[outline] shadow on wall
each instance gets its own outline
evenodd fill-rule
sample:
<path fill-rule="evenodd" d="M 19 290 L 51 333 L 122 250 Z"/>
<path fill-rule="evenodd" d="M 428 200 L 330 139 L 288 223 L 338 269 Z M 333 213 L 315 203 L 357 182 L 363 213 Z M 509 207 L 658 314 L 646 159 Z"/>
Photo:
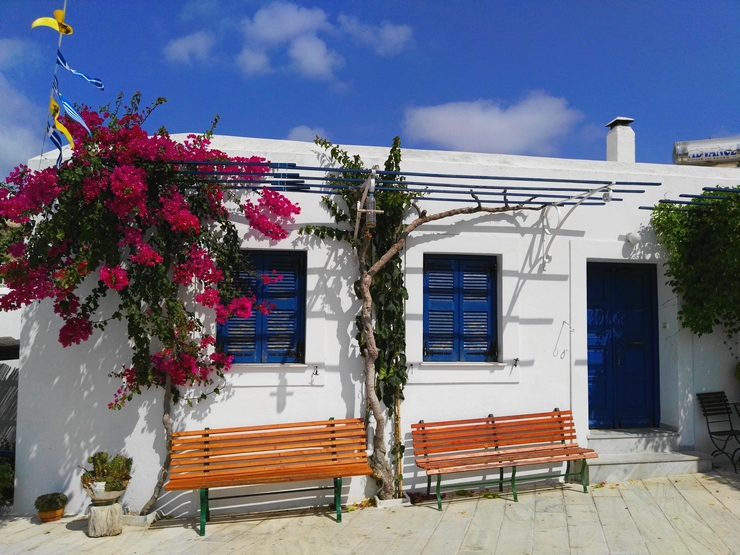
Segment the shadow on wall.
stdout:
<path fill-rule="evenodd" d="M 625 242 L 621 251 L 625 259 L 633 259 L 643 261 L 651 261 L 660 260 L 666 255 L 658 242 L 653 228 L 649 225 L 641 224 L 635 232 L 631 232 L 618 237 Z"/>
<path fill-rule="evenodd" d="M 121 501 L 132 510 L 138 511 L 150 497 L 164 459 L 165 445 L 162 417 L 163 390 L 159 387 L 144 391 L 119 411 L 107 408 L 120 384 L 111 374 L 130 362 L 131 352 L 126 339 L 126 324 L 112 321 L 104 333 L 97 331 L 85 342 L 65 348 L 57 341 L 62 320 L 53 314 L 51 301 L 32 304 L 24 310 L 18 400 L 17 467 L 17 486 L 15 492 L 15 510 L 17 514 L 34 514 L 33 502 L 39 494 L 55 491 L 65 491 L 70 498 L 67 513 L 81 513 L 87 506 L 89 501 L 80 484 L 80 477 L 88 457 L 98 451 L 134 456 L 132 480 Z M 191 416 L 204 421 L 209 411 L 208 402 L 194 405 Z"/>

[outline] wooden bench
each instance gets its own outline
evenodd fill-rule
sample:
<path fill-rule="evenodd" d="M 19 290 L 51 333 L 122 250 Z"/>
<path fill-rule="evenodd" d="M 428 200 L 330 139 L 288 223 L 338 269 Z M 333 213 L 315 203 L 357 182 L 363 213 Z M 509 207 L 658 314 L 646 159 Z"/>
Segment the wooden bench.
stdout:
<path fill-rule="evenodd" d="M 371 475 L 372 471 L 367 462 L 365 424 L 362 419 L 331 420 L 219 429 L 208 429 L 173 433 L 171 452 L 171 468 L 166 490 L 200 490 L 200 536 L 204 535 L 206 522 L 210 520 L 209 489 L 240 486 L 333 479 L 334 500 L 337 522 L 341 522 L 341 490 L 343 477 Z M 229 499 L 259 495 L 327 490 L 333 486 L 321 486 L 254 494 L 223 496 L 210 500 Z"/>
<path fill-rule="evenodd" d="M 561 411 L 556 409 L 552 412 L 504 416 L 489 416 L 485 418 L 435 422 L 421 422 L 412 425 L 412 438 L 416 464 L 427 473 L 427 495 L 430 494 L 432 476 L 437 476 L 436 495 L 439 510 L 441 510 L 441 489 L 460 489 L 471 486 L 480 486 L 498 483 L 501 492 L 504 484 L 504 469 L 511 468 L 510 482 L 514 498 L 517 502 L 516 482 L 528 480 L 579 475 L 585 492 L 587 492 L 586 459 L 598 457 L 595 451 L 577 446 L 575 427 L 571 411 Z M 499 469 L 499 479 L 442 486 L 442 475 L 466 472 L 479 472 L 483 474 L 492 469 Z M 524 466 L 560 464 L 566 462 L 565 472 L 556 474 L 541 474 L 517 478 L 516 473 L 518 467 Z M 570 472 L 571 461 L 583 461 L 579 472 Z"/>

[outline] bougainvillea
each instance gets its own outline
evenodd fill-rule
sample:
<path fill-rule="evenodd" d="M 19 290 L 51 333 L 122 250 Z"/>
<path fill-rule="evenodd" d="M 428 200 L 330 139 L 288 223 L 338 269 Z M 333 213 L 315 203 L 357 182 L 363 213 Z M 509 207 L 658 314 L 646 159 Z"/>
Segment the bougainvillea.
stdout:
<path fill-rule="evenodd" d="M 228 161 L 228 174 L 241 180 L 258 178 L 270 169 L 262 158 L 234 158 L 209 147 L 211 132 L 177 143 L 163 129 L 150 137 L 141 126 L 155 105 L 139 111 L 139 96 L 135 94 L 130 107 L 106 107 L 97 112 L 84 107 L 81 112 L 93 135 L 72 121 L 65 122 L 73 134 L 75 147 L 71 158 L 60 166 L 35 171 L 23 165 L 14 170 L 0 189 L 0 214 L 9 232 L 6 238 L 9 260 L 0 267 L 0 276 L 11 291 L 0 300 L 0 309 L 13 310 L 36 301 L 52 299 L 54 312 L 64 320 L 58 338 L 64 347 L 83 342 L 114 319 L 126 321 L 132 353 L 131 363 L 110 373 L 123 381 L 108 407 L 120 408 L 144 388 L 169 384 L 175 401 L 182 395 L 181 388 L 210 385 L 231 366 L 231 358 L 215 348 L 215 339 L 203 322 L 201 306 L 214 311 L 220 322 L 234 314 L 242 317 L 270 307 L 256 306 L 254 296 L 238 296 L 232 284 L 232 273 L 245 264 L 240 251 L 240 237 L 228 214 L 239 209 L 252 228 L 272 239 L 287 237 L 284 225 L 300 209 L 278 193 L 263 188 L 256 202 L 234 198 L 225 181 L 204 181 L 197 171 L 218 172 Z M 116 306 L 110 314 L 103 314 L 102 297 L 114 297 Z"/>

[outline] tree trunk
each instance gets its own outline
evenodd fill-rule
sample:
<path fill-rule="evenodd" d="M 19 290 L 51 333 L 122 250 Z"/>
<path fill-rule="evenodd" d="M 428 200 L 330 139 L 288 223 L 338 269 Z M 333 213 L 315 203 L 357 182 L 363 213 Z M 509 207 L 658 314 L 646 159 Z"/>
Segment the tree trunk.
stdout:
<path fill-rule="evenodd" d="M 114 536 L 122 533 L 123 521 L 123 515 L 122 506 L 119 502 L 104 506 L 90 506 L 90 512 L 88 520 L 88 537 L 94 537 Z"/>
<path fill-rule="evenodd" d="M 370 465 L 374 472 L 373 476 L 380 487 L 380 490 L 377 495 L 382 500 L 392 499 L 394 491 L 393 473 L 387 457 L 387 450 L 385 442 L 385 417 L 376 392 L 376 383 L 375 362 L 379 356 L 374 335 L 372 319 L 372 298 L 370 291 L 372 276 L 363 270 L 360 277 L 360 290 L 362 297 L 362 331 L 365 341 L 365 386 L 368 409 L 371 411 L 376 422 L 373 440 L 374 451 L 369 460 Z"/>
<path fill-rule="evenodd" d="M 156 502 L 167 479 L 169 474 L 171 462 L 172 429 L 171 414 L 171 377 L 167 373 L 164 389 L 165 389 L 163 403 L 163 416 L 162 421 L 165 432 L 166 448 L 166 455 L 160 475 L 151 497 L 141 510 L 139 515 L 147 515 L 151 508 Z"/>

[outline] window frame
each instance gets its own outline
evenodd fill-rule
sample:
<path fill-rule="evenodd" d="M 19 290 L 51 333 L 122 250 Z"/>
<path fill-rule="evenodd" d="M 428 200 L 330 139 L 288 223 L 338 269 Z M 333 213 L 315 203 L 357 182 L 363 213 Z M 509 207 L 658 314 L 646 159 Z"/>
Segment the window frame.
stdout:
<path fill-rule="evenodd" d="M 246 250 L 245 254 L 253 264 L 254 272 L 240 271 L 233 272 L 236 286 L 245 295 L 254 294 L 257 306 L 263 302 L 276 305 L 270 313 L 264 314 L 255 309 L 251 317 L 246 319 L 233 316 L 224 324 L 217 324 L 217 344 L 225 353 L 233 355 L 233 364 L 255 365 L 274 364 L 305 364 L 306 314 L 306 279 L 307 251 L 284 251 Z M 270 274 L 274 271 L 278 274 L 289 277 L 278 282 L 266 284 L 260 279 L 263 274 Z M 284 327 L 287 323 L 293 329 L 282 338 L 268 331 L 270 326 Z M 237 348 L 229 349 L 236 344 L 240 344 L 241 353 Z M 290 350 L 285 348 L 286 342 L 291 344 Z"/>
<path fill-rule="evenodd" d="M 498 257 L 494 255 L 445 254 L 425 253 L 423 257 L 423 325 L 422 352 L 423 362 L 472 363 L 495 363 L 499 361 L 499 319 L 498 315 L 499 263 Z M 485 332 L 481 332 L 481 313 L 486 313 Z"/>

